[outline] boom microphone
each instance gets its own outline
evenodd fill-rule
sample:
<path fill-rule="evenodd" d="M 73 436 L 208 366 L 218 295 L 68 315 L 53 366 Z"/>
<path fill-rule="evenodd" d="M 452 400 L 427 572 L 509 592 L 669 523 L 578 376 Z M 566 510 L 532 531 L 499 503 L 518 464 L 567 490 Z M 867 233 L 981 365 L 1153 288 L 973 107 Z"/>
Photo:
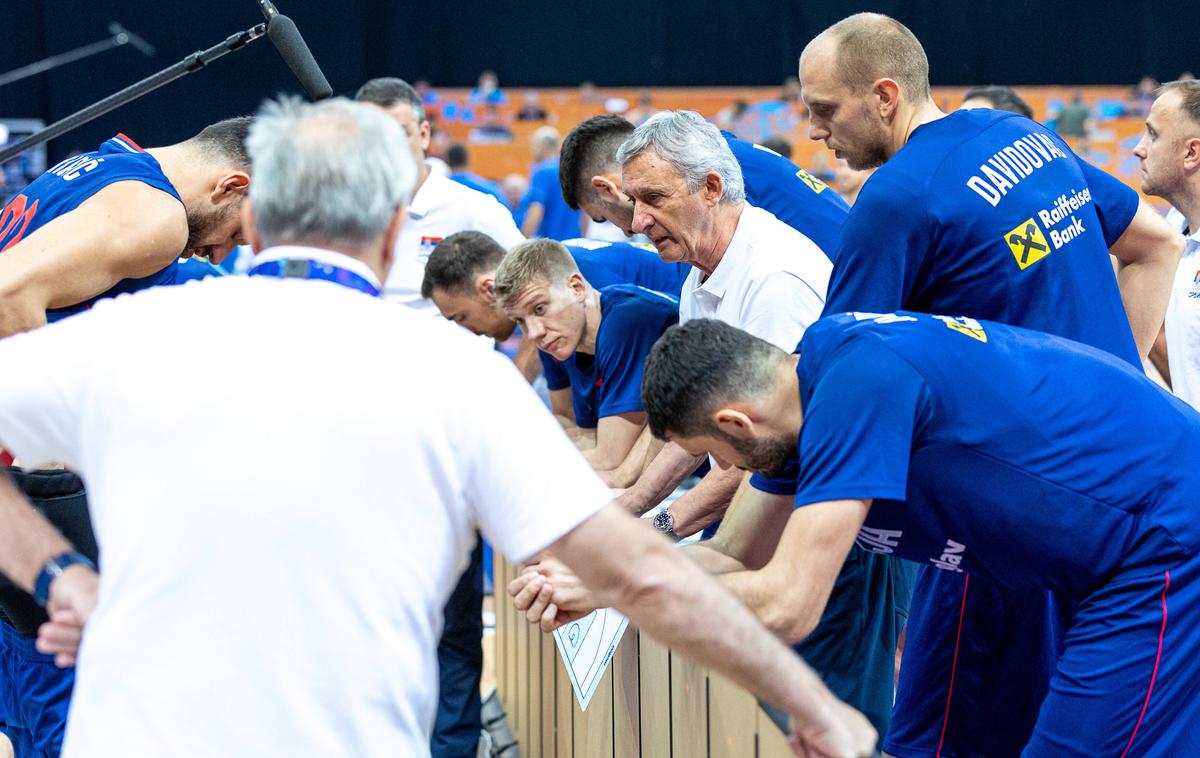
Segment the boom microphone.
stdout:
<path fill-rule="evenodd" d="M 117 22 L 111 22 L 108 28 L 110 34 L 114 35 L 117 39 L 118 44 L 129 44 L 141 52 L 148 57 L 156 57 L 156 51 L 155 47 L 139 36 L 130 31 Z"/>
<path fill-rule="evenodd" d="M 258 0 L 262 12 L 267 21 L 267 35 L 311 99 L 321 100 L 332 96 L 332 89 L 303 39 L 294 22 L 288 17 L 279 13 L 271 0 Z"/>

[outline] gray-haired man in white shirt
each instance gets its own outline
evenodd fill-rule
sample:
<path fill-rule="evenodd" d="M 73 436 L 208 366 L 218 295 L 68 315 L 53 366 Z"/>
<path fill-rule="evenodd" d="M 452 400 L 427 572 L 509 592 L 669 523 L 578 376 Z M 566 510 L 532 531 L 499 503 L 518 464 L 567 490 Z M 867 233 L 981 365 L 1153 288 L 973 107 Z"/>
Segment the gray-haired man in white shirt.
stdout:
<path fill-rule="evenodd" d="M 647 235 L 665 261 L 690 263 L 694 270 L 685 281 L 680 296 L 680 323 L 696 318 L 716 318 L 744 330 L 790 352 L 822 311 L 832 263 L 816 244 L 769 213 L 746 202 L 741 169 L 720 132 L 693 111 L 661 112 L 636 129 L 618 151 L 623 191 L 634 201 L 633 231 Z M 741 480 L 740 471 L 713 469 L 697 486 L 666 510 L 671 522 L 658 525 L 686 537 L 720 518 Z M 618 501 L 639 514 L 660 503 L 700 462 L 670 443 L 649 464 L 637 483 Z"/>
<path fill-rule="evenodd" d="M 798 754 L 869 756 L 875 737 L 865 719 L 840 702 L 734 598 L 657 536 L 607 503 L 609 494 L 512 366 L 457 327 L 376 298 L 386 275 L 415 175 L 402 131 L 381 113 L 342 99 L 320 103 L 267 105 L 248 141 L 257 171 L 245 225 L 260 257 L 248 277 L 229 277 L 112 301 L 56 325 L 0 342 L 0 441 L 30 465 L 63 460 L 86 479 L 104 567 L 103 581 L 6 481 L 0 480 L 0 570 L 47 604 L 52 619 L 39 634 L 42 650 L 79 666 L 64 755 L 428 756 L 436 687 L 434 648 L 444 604 L 479 528 L 508 556 L 521 561 L 548 547 L 643 630 L 786 708 L 794 718 Z M 220 380 L 234 373 L 251 378 L 259 391 L 249 394 Z M 199 315 L 207 327 L 179 340 L 175 328 Z M 177 388 L 200 383 L 207 392 L 180 403 Z M 438 371 L 413 370 L 413 354 L 427 356 Z M 210 468 L 205 458 L 218 449 L 223 460 Z"/>

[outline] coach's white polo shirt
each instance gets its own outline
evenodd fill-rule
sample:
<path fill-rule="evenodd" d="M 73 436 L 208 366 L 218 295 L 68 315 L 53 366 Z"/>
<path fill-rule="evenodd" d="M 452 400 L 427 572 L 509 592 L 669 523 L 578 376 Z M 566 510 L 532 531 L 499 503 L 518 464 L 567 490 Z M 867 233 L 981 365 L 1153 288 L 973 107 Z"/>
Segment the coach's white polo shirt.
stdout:
<path fill-rule="evenodd" d="M 1173 393 L 1195 408 L 1200 409 L 1200 229 L 1188 230 L 1186 218 L 1173 207 L 1167 217 L 1168 224 L 1182 233 L 1191 232 L 1186 237 L 1186 248 L 1176 273 L 1172 294 L 1165 321 L 1169 368 Z"/>
<path fill-rule="evenodd" d="M 431 300 L 421 297 L 420 291 L 426 263 L 434 247 L 444 238 L 460 231 L 477 231 L 488 235 L 506 249 L 524 240 L 509 210 L 494 197 L 477 191 L 436 173 L 430 173 L 415 195 L 408 211 L 408 218 L 396 240 L 396 260 L 385 284 L 384 297 L 434 315 L 439 313 Z"/>
<path fill-rule="evenodd" d="M 789 352 L 793 351 L 808 326 L 818 319 L 823 309 L 832 267 L 830 260 L 810 239 L 781 221 L 769 212 L 745 203 L 735 233 L 715 270 L 705 279 L 702 271 L 694 268 L 684 282 L 680 298 L 680 322 L 701 318 L 715 318 L 753 334 Z"/>
<path fill-rule="evenodd" d="M 103 564 L 98 606 L 85 632 L 63 755 L 70 757 L 169 756 L 307 757 L 428 756 L 438 688 L 435 651 L 447 598 L 465 567 L 477 529 L 514 561 L 529 557 L 585 520 L 612 497 L 512 365 L 459 327 L 327 281 L 260 277 L 221 277 L 119 297 L 64 321 L 0 341 L 0 441 L 30 465 L 63 460 L 85 479 Z M 371 275 L 338 254 L 291 248 L 267 251 L 261 259 L 309 257 Z"/>

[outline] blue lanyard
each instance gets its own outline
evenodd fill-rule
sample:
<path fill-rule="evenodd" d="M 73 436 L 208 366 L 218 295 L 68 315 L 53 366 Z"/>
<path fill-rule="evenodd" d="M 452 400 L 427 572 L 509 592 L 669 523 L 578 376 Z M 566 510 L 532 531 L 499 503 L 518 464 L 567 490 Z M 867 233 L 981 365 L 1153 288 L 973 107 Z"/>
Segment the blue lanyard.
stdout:
<path fill-rule="evenodd" d="M 248 276 L 268 276 L 282 278 L 314 279 L 328 281 L 365 293 L 373 297 L 380 296 L 380 290 L 362 276 L 343 268 L 306 259 L 283 259 L 261 263 L 248 270 Z"/>

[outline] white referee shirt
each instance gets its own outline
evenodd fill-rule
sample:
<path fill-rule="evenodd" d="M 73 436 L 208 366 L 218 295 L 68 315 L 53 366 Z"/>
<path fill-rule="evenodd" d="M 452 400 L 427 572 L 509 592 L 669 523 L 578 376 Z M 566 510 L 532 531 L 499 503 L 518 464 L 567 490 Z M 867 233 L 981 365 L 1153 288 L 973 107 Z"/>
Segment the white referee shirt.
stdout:
<path fill-rule="evenodd" d="M 0 440 L 30 465 L 62 460 L 84 477 L 103 563 L 98 607 L 84 634 L 64 756 L 289 757 L 427 756 L 438 688 L 435 654 L 446 600 L 467 562 L 477 528 L 514 561 L 527 558 L 582 522 L 612 497 L 511 364 L 456 326 L 327 281 L 223 276 L 124 296 L 69 319 L 0 342 Z M 368 268 L 335 253 L 293 248 L 267 251 L 260 259 L 309 256 L 371 276 Z"/>
<path fill-rule="evenodd" d="M 1200 411 L 1200 229 L 1189 229 L 1186 218 L 1176 209 L 1172 208 L 1167 217 L 1168 224 L 1182 233 L 1187 233 L 1185 251 L 1177 269 L 1165 322 L 1169 369 L 1173 393 Z"/>
<path fill-rule="evenodd" d="M 395 263 L 385 284 L 384 295 L 387 299 L 407 305 L 432 315 L 438 315 L 438 310 L 431 300 L 421 297 L 420 291 L 426 263 L 434 247 L 444 238 L 460 231 L 477 231 L 488 235 L 507 250 L 525 239 L 515 224 L 511 212 L 494 197 L 474 190 L 437 173 L 430 173 L 415 195 L 408 211 L 408 218 L 397 238 Z"/>
<path fill-rule="evenodd" d="M 718 265 L 706 280 L 699 269 L 694 268 L 684 282 L 680 298 L 680 323 L 697 318 L 714 318 L 744 330 L 789 352 L 794 350 L 809 325 L 819 318 L 823 308 L 832 267 L 830 260 L 810 239 L 781 221 L 769 212 L 745 203 L 735 233 Z"/>

